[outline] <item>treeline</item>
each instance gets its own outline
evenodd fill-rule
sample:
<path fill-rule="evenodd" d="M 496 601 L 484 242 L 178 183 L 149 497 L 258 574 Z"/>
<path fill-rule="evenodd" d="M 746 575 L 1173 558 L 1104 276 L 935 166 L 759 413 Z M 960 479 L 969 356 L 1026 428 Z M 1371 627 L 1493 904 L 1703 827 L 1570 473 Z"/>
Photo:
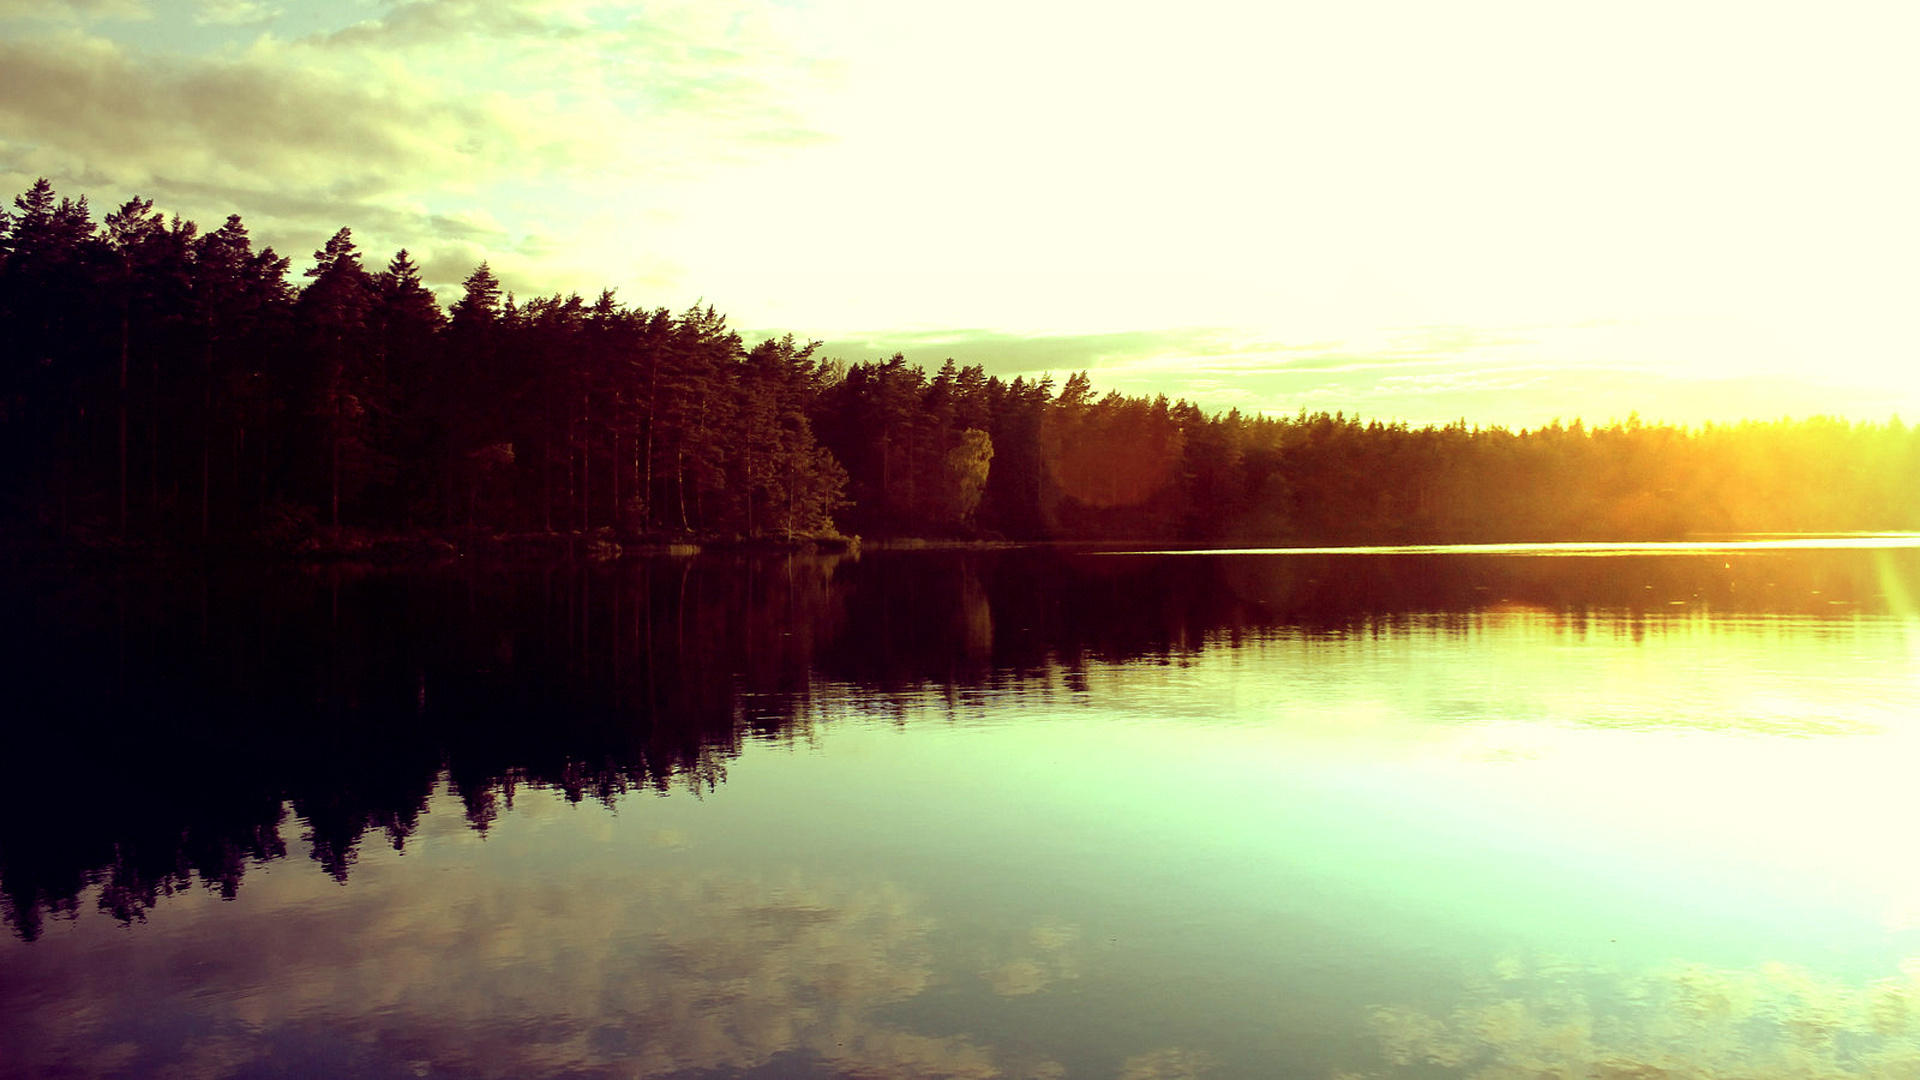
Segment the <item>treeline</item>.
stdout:
<path fill-rule="evenodd" d="M 1096 393 L 1086 375 L 1004 380 L 950 359 L 935 372 L 894 358 L 845 364 L 790 336 L 747 344 L 710 305 L 676 313 L 627 307 L 610 293 L 514 299 L 482 263 L 443 311 L 405 250 L 372 271 L 343 228 L 295 282 L 289 258 L 255 248 L 237 215 L 211 233 L 131 199 L 96 224 L 86 201 L 59 197 L 43 179 L 0 214 L 0 522 L 69 536 L 174 541 L 249 536 L 294 540 L 323 529 L 595 533 L 629 536 L 933 535 L 1272 543 L 1671 538 L 1698 532 L 1838 531 L 1919 528 L 1920 435 L 1897 421 L 1871 425 L 1824 418 L 1686 427 L 1630 421 L 1526 430 L 1389 424 L 1324 413 L 1276 417 L 1207 413 L 1189 402 Z"/>
<path fill-rule="evenodd" d="M 1897 420 L 1865 425 L 1826 417 L 1685 427 L 1629 419 L 1601 427 L 1556 423 L 1532 430 L 1391 424 L 1324 412 L 1283 417 L 1208 414 L 1189 402 L 1094 393 L 1086 375 L 1004 383 L 951 361 L 932 375 L 896 357 L 850 366 L 818 399 L 815 428 L 851 476 L 845 519 L 856 532 L 893 533 L 981 528 L 997 535 L 1258 544 L 1674 539 L 1704 533 L 1908 530 L 1920 528 L 1920 434 Z"/>
<path fill-rule="evenodd" d="M 255 248 L 237 215 L 209 234 L 132 199 L 95 226 L 85 200 L 68 201 L 39 181 L 0 224 L 0 515 L 55 530 L 171 539 L 313 531 L 317 527 L 786 534 L 830 533 L 845 473 L 816 443 L 807 417 L 830 372 L 813 347 L 784 337 L 747 347 L 710 306 L 675 314 L 566 295 L 515 302 L 483 263 L 465 281 L 462 297 L 443 313 L 405 250 L 369 271 L 346 228 L 330 239 L 296 288 L 285 257 Z"/>

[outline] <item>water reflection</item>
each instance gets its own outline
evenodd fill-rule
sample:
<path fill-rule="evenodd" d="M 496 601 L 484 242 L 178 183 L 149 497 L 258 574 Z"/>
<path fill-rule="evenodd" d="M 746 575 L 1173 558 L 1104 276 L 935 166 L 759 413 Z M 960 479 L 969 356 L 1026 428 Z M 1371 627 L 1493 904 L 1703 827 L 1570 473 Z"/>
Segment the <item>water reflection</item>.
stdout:
<path fill-rule="evenodd" d="M 1337 1074 L 1343 1078 L 1431 1075 L 1432 1068 L 1475 1078 L 1600 1077 L 1625 1079 L 1646 1077 L 1749 1078 L 1910 1076 L 1920 1069 L 1920 960 L 1908 960 L 1880 977 L 1853 983 L 1791 963 L 1767 962 L 1748 968 L 1728 968 L 1699 963 L 1674 963 L 1635 973 L 1551 962 L 1531 965 L 1511 957 L 1472 984 L 1464 998 L 1442 1013 L 1407 1005 L 1374 1009 L 1370 1022 L 1389 1068 L 1382 1072 Z"/>
<path fill-rule="evenodd" d="M 1809 636 L 1901 612 L 1920 563 L 1914 551 L 1719 552 L 1566 559 L 1446 555 L 1165 557 L 1000 551 L 674 560 L 585 568 L 465 568 L 432 573 L 212 571 L 1 578 L 10 771 L 0 795 L 0 898 L 13 931 L 31 940 L 49 914 L 72 915 L 85 887 L 100 885 L 99 907 L 126 921 L 197 881 L 230 898 L 253 866 L 303 848 L 334 878 L 345 880 L 369 835 L 403 850 L 437 777 L 448 774 L 474 828 L 485 830 L 523 784 L 555 787 L 574 800 L 718 784 L 748 740 L 804 740 L 819 718 L 846 711 L 902 714 L 932 696 L 956 716 L 982 715 L 1000 695 L 1087 694 L 1118 665 L 1182 665 L 1204 651 L 1266 641 L 1467 640 L 1489 627 L 1534 620 L 1565 642 L 1592 636 L 1730 635 L 1774 669 L 1822 661 Z M 1553 684 L 1590 685 L 1580 656 L 1526 642 L 1528 658 L 1461 654 L 1465 663 L 1499 662 L 1504 685 L 1434 689 L 1423 707 L 1432 716 L 1554 715 L 1607 724 L 1736 724 L 1759 730 L 1842 731 L 1861 722 L 1844 684 L 1729 709 L 1729 680 L 1707 671 L 1668 690 L 1699 696 L 1664 709 L 1561 708 Z M 1285 660 L 1309 681 L 1345 652 L 1304 650 Z M 1842 680 L 1847 673 L 1809 669 L 1798 680 Z"/>
<path fill-rule="evenodd" d="M 15 939 L 0 944 L 0 1058 L 24 1074 L 1189 1077 L 1468 1075 L 1767 1075 L 1907 1060 L 1906 1003 L 1920 991 L 1894 963 L 1920 952 L 1920 878 L 1904 859 L 1916 660 L 1907 602 L 1919 552 L 1864 550 L 1639 554 L 1593 559 L 1434 555 L 1153 556 L 1001 551 L 656 561 L 581 568 L 457 567 L 431 573 L 245 570 L 6 578 L 7 754 L 0 758 L 0 890 Z"/>
<path fill-rule="evenodd" d="M 306 877 L 273 877 L 255 886 L 264 894 L 236 907 L 196 897 L 167 913 L 164 933 L 131 938 L 95 933 L 63 936 L 14 955 L 0 990 L 8 1015 L 0 1050 L 18 1075 L 226 1075 L 280 1071 L 289 1055 L 341 1075 L 656 1076 L 777 1066 L 778 1075 L 1007 1077 L 1059 1075 L 1046 1060 L 1002 1059 L 965 1034 L 922 1034 L 888 1021 L 885 1006 L 923 993 L 935 977 L 931 919 L 922 899 L 881 877 L 842 881 L 790 873 L 772 878 L 637 856 L 573 862 L 566 875 L 528 880 L 541 858 L 540 820 L 557 811 L 535 806 L 482 862 L 443 826 L 419 848 L 425 866 L 405 866 L 396 854 L 367 860 L 346 892 Z M 1052 965 L 1071 944 L 1072 928 L 1041 927 L 1027 943 Z M 441 792 L 426 816 L 459 814 L 458 801 Z"/>

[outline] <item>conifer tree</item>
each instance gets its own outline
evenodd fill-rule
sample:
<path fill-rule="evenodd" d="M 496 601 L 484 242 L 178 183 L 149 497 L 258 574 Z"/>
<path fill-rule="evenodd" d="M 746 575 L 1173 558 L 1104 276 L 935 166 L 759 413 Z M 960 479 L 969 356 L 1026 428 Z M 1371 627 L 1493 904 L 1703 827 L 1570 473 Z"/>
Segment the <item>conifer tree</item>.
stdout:
<path fill-rule="evenodd" d="M 375 282 L 363 266 L 349 229 L 341 228 L 315 256 L 315 265 L 306 272 L 310 282 L 300 295 L 297 312 L 313 366 L 314 390 L 308 411 L 318 420 L 325 449 L 327 518 L 330 527 L 339 528 L 342 498 L 354 496 L 387 463 L 380 449 L 371 443 L 372 415 L 384 407 L 385 377 L 376 366 L 370 320 L 376 299 Z"/>

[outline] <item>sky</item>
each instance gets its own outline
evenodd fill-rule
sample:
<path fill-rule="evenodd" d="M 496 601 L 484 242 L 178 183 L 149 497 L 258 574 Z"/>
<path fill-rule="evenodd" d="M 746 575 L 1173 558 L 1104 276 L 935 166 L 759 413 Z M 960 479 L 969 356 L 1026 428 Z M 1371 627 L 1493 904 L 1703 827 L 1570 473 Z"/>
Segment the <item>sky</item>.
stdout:
<path fill-rule="evenodd" d="M 1096 389 L 1187 398 L 1211 410 L 1344 412 L 1389 421 L 1533 427 L 1556 419 L 1710 421 L 1819 415 L 1920 421 L 1920 85 L 1920 4 L 1452 2 L 949 0 L 408 0 L 0 0 L 0 189 L 9 199 L 43 176 L 102 215 L 135 194 L 211 229 L 233 213 L 300 269 L 344 225 L 375 269 L 404 246 L 447 301 L 483 259 L 521 297 L 613 289 L 635 308 L 713 304 L 749 341 L 790 332 L 842 359 L 978 363 L 1003 378 L 1088 371 Z"/>

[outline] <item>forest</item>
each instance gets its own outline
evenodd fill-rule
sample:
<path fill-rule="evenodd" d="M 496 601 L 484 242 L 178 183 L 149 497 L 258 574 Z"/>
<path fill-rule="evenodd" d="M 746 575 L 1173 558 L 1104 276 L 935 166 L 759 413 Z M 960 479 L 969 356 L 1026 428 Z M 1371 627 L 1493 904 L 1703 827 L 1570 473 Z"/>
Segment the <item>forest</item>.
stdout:
<path fill-rule="evenodd" d="M 1456 424 L 1419 427 L 1322 412 L 1278 416 L 1206 411 L 1189 402 L 1097 392 L 1087 373 L 1006 380 L 952 357 L 933 369 L 896 356 L 846 361 L 791 335 L 748 343 L 712 305 L 676 312 L 627 305 L 613 293 L 514 298 L 483 262 L 444 310 L 404 249 L 373 270 L 342 227 L 295 279 L 291 259 L 254 244 L 237 214 L 209 232 L 134 197 L 97 222 L 86 199 L 61 196 L 42 178 L 0 214 L 0 535 L 106 547 L 248 542 L 290 547 L 364 536 L 461 537 L 560 534 L 628 541 L 890 537 L 1272 544 L 1674 539 L 1707 534 L 1920 529 L 1920 434 L 1895 418 L 1873 424 L 1825 416 L 1685 427 L 1630 418 L 1589 426 L 1578 420 L 1522 430 Z"/>

